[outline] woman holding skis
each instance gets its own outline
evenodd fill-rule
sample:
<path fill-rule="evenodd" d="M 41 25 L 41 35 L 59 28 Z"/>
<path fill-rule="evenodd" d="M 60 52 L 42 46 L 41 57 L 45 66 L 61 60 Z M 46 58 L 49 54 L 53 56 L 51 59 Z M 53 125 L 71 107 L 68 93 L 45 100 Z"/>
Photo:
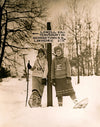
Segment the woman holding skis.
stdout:
<path fill-rule="evenodd" d="M 41 106 L 41 101 L 43 93 L 44 87 L 45 84 L 46 86 L 46 81 L 48 70 L 48 65 L 44 49 L 42 49 L 42 48 L 38 50 L 38 54 L 33 66 L 33 68 L 28 62 L 28 69 L 31 69 L 32 71 L 32 93 L 30 97 L 28 102 L 30 107 L 37 107 Z"/>

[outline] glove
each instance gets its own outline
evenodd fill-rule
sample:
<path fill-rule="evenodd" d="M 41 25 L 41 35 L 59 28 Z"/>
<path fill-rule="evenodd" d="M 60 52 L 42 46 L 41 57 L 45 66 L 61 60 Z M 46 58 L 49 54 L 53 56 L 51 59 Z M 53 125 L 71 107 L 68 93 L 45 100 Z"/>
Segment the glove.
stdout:
<path fill-rule="evenodd" d="M 46 78 L 42 78 L 42 85 L 46 85 L 47 83 L 47 82 Z"/>
<path fill-rule="evenodd" d="M 65 77 L 69 80 L 71 80 L 71 77 Z"/>
<path fill-rule="evenodd" d="M 55 79 L 52 79 L 52 82 L 51 82 L 54 87 L 55 85 Z"/>
<path fill-rule="evenodd" d="M 27 67 L 29 69 L 33 68 L 32 67 L 28 62 Z"/>
<path fill-rule="evenodd" d="M 71 81 L 71 77 L 66 77 L 67 81 L 66 79 L 68 85 L 72 84 Z"/>

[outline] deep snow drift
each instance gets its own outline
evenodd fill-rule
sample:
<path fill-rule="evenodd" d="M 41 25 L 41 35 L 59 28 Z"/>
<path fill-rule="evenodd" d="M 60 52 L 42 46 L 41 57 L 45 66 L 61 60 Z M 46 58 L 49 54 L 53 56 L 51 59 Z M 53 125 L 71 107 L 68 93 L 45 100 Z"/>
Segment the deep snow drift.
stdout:
<path fill-rule="evenodd" d="M 47 87 L 45 86 L 44 92 L 42 100 L 42 107 L 36 108 L 30 108 L 27 104 L 27 107 L 25 107 L 26 92 L 26 80 L 24 79 L 11 78 L 3 79 L 3 82 L 0 82 L 0 127 L 84 127 L 82 126 L 89 127 L 100 127 L 100 98 L 99 100 L 100 92 L 100 77 L 98 76 L 90 76 L 88 77 L 81 77 L 80 84 L 77 84 L 77 77 L 72 77 L 72 80 L 73 86 L 76 92 L 77 97 L 80 99 L 87 97 L 88 97 L 89 101 L 89 102 L 88 106 L 84 109 L 73 109 L 74 104 L 73 104 L 72 100 L 68 97 L 64 97 L 63 100 L 63 107 L 58 107 L 57 100 L 55 93 L 55 89 L 53 86 L 53 107 L 47 107 Z M 29 90 L 29 97 L 31 93 L 31 77 L 30 75 Z"/>

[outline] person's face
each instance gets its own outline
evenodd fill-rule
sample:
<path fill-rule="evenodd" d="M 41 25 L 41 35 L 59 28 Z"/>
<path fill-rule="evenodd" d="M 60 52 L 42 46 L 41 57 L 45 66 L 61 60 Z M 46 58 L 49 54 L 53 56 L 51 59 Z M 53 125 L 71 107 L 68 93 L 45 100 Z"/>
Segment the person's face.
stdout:
<path fill-rule="evenodd" d="M 56 54 L 58 57 L 61 56 L 62 53 L 61 50 L 58 49 L 56 52 Z"/>
<path fill-rule="evenodd" d="M 39 58 L 41 58 L 45 55 L 41 52 L 38 54 Z"/>

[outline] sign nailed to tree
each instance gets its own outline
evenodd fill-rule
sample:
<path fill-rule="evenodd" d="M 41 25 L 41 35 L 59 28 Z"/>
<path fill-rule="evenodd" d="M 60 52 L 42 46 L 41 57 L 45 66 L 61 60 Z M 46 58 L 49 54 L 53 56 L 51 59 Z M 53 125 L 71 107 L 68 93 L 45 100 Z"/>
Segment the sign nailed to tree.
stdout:
<path fill-rule="evenodd" d="M 56 43 L 54 42 L 58 43 L 56 42 L 61 43 L 67 42 L 66 41 L 66 36 L 65 31 L 57 31 L 45 30 L 47 31 L 42 31 L 35 33 L 33 33 L 33 38 L 34 42 L 42 43 L 40 42 L 44 43 L 42 42 L 47 43 Z"/>

